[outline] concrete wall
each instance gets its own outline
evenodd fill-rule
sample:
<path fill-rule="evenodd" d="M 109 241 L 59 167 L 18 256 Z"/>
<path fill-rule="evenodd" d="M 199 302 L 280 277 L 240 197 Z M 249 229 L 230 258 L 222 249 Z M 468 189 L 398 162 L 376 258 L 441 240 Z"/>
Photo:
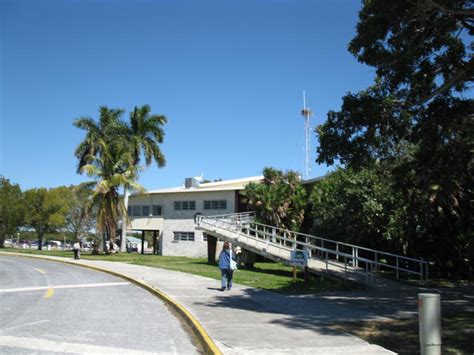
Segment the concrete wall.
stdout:
<path fill-rule="evenodd" d="M 131 195 L 129 201 L 129 206 L 144 205 L 162 205 L 163 217 L 136 217 L 130 216 L 131 223 L 134 230 L 160 230 L 160 251 L 162 255 L 177 256 L 207 257 L 207 242 L 203 241 L 203 235 L 201 231 L 195 230 L 194 218 L 195 214 L 200 213 L 204 215 L 212 215 L 232 213 L 235 212 L 235 190 L 228 191 L 215 191 L 189 192 L 185 191 L 177 193 L 161 193 L 142 195 Z M 216 210 L 204 210 L 204 200 L 227 200 L 227 208 Z M 174 211 L 174 201 L 196 201 L 196 210 Z M 174 232 L 195 232 L 195 237 L 194 241 L 174 241 Z"/>

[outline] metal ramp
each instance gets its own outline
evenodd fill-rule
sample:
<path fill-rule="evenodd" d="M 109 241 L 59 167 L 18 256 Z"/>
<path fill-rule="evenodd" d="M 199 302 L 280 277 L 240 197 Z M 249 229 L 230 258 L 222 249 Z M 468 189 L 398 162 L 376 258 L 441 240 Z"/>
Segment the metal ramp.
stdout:
<path fill-rule="evenodd" d="M 389 280 L 378 277 L 382 272 L 389 272 L 398 280 L 402 274 L 410 274 L 418 276 L 422 280 L 428 280 L 428 263 L 425 261 L 384 252 L 292 231 L 286 230 L 255 222 L 252 212 L 241 213 L 211 216 L 197 215 L 195 220 L 196 228 L 206 233 L 238 245 L 247 250 L 275 261 L 289 264 L 291 259 L 291 251 L 296 250 L 306 250 L 308 254 L 308 269 L 315 273 L 325 273 L 373 286 L 384 286 Z"/>

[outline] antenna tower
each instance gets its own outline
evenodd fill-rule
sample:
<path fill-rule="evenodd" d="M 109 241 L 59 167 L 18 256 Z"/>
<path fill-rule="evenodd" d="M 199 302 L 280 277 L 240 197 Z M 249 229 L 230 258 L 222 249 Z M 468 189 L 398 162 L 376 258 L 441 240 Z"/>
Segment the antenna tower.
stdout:
<path fill-rule="evenodd" d="M 310 178 L 310 171 L 311 173 L 310 164 L 310 149 L 311 151 L 310 136 L 311 132 L 310 125 L 310 116 L 312 116 L 312 110 L 306 107 L 306 101 L 305 92 L 303 89 L 303 108 L 301 111 L 302 116 L 304 117 L 305 137 L 305 158 L 304 179 L 306 180 Z"/>

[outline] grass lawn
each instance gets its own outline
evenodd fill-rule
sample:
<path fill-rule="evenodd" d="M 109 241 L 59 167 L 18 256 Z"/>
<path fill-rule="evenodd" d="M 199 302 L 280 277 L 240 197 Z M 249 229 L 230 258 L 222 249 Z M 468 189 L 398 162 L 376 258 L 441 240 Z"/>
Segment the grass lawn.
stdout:
<path fill-rule="evenodd" d="M 383 322 L 352 322 L 333 324 L 331 328 L 358 336 L 371 343 L 376 344 L 400 354 L 419 354 L 420 350 L 418 330 L 418 318 L 400 320 Z M 464 313 L 446 317 L 442 317 L 441 323 L 442 335 L 442 354 L 473 354 L 474 350 L 474 342 L 473 338 L 474 330 L 474 313 Z"/>
<path fill-rule="evenodd" d="M 241 269 L 234 273 L 234 282 L 240 284 L 285 294 L 296 294 L 315 293 L 324 291 L 360 289 L 362 286 L 348 281 L 340 280 L 334 280 L 314 275 L 311 276 L 309 283 L 305 285 L 302 273 L 298 273 L 298 278 L 294 282 L 292 275 L 292 267 L 277 263 L 267 262 L 263 263 L 255 263 L 254 268 L 250 269 Z M 179 271 L 220 280 L 220 271 L 216 264 L 209 264 L 206 258 L 196 258 L 150 255 L 148 254 L 144 255 L 133 253 L 128 253 L 92 255 L 82 252 L 81 259 L 100 260 L 104 260 L 118 262 L 122 262 Z M 73 251 L 41 251 L 29 249 L 3 249 L 6 251 L 10 251 L 25 253 L 57 256 L 73 258 Z"/>

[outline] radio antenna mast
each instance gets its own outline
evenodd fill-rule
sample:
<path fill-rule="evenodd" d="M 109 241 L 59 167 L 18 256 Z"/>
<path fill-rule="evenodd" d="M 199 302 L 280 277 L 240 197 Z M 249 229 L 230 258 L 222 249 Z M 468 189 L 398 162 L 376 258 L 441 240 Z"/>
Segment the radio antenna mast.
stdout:
<path fill-rule="evenodd" d="M 304 179 L 307 180 L 310 178 L 310 159 L 311 151 L 310 136 L 311 132 L 310 125 L 310 116 L 312 116 L 312 110 L 306 107 L 306 101 L 305 92 L 303 89 L 303 108 L 301 111 L 302 116 L 304 117 L 305 137 L 305 160 L 304 175 Z"/>

